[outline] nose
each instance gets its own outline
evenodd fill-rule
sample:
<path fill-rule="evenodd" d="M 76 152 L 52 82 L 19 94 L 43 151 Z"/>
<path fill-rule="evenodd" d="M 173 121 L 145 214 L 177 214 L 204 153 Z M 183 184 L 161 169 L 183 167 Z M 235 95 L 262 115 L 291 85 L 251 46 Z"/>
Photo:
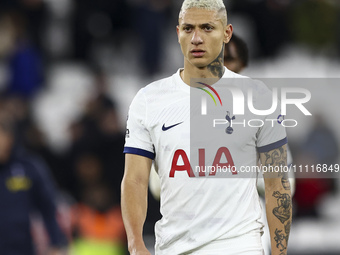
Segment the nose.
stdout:
<path fill-rule="evenodd" d="M 194 45 L 198 45 L 203 43 L 203 40 L 199 32 L 200 31 L 195 30 L 197 31 L 194 31 L 191 41 L 192 44 Z"/>

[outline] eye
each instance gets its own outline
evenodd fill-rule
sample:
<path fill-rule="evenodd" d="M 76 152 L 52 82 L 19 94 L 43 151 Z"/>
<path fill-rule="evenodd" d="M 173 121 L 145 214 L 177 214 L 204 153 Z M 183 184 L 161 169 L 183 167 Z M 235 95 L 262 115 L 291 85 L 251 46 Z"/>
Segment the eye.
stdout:
<path fill-rule="evenodd" d="M 211 26 L 205 26 L 204 29 L 205 31 L 209 31 L 208 32 L 213 30 L 213 27 Z"/>
<path fill-rule="evenodd" d="M 192 28 L 188 26 L 187 26 L 182 29 L 186 32 L 191 32 Z"/>

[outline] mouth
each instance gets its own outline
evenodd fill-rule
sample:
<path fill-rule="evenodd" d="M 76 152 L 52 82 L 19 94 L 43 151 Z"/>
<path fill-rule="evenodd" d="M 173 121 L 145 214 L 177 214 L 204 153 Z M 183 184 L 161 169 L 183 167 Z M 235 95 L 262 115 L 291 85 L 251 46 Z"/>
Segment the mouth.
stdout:
<path fill-rule="evenodd" d="M 205 53 L 205 51 L 200 49 L 194 49 L 189 52 L 195 57 L 202 57 Z"/>

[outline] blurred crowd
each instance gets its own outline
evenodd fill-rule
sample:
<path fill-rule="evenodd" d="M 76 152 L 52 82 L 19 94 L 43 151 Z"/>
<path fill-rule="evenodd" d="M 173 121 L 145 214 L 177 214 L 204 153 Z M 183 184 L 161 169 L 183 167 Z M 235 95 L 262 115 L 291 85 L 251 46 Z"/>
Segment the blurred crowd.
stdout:
<path fill-rule="evenodd" d="M 127 45 L 134 45 L 131 51 L 139 69 L 137 74 L 150 78 L 164 71 L 164 51 L 169 29 L 175 27 L 181 1 L 165 0 L 0 0 L 0 67 L 5 72 L 0 72 L 0 147 L 8 142 L 8 156 L 0 155 L 0 180 L 4 183 L 14 183 L 13 189 L 7 184 L 0 184 L 0 198 L 7 197 L 9 201 L 20 201 L 19 192 L 25 193 L 29 205 L 22 210 L 11 203 L 6 214 L 19 210 L 25 213 L 26 228 L 30 227 L 35 248 L 39 254 L 64 254 L 67 250 L 76 255 L 126 254 L 126 239 L 120 209 L 120 184 L 124 169 L 123 147 L 125 131 L 119 119 L 120 112 L 116 102 L 109 92 L 108 75 L 115 72 L 105 56 L 106 48 L 112 58 Z M 236 17 L 241 17 L 252 31 L 252 37 L 245 36 L 249 49 L 250 60 L 275 58 L 280 50 L 288 44 L 298 44 L 308 48 L 316 54 L 323 54 L 330 58 L 340 58 L 340 6 L 338 1 L 300 0 L 227 0 L 226 3 L 232 24 Z M 67 130 L 68 146 L 60 150 L 56 150 L 37 121 L 32 109 L 40 92 L 49 88 L 48 78 L 51 65 L 66 62 L 81 63 L 87 67 L 93 80 L 91 94 L 85 103 L 80 115 L 70 122 Z M 305 164 L 324 163 L 332 164 L 338 161 L 339 149 L 336 137 L 331 129 L 320 119 L 316 119 L 314 127 L 303 144 L 293 144 L 296 160 Z M 334 180 L 314 180 L 299 179 L 296 184 L 296 215 L 318 217 L 317 206 L 323 195 L 336 192 L 337 186 Z M 160 217 L 158 210 L 159 203 L 149 196 L 150 206 L 145 232 L 152 235 L 154 222 Z M 12 231 L 0 221 L 1 236 L 3 231 Z M 244 68 L 248 63 L 248 51 L 246 57 L 237 53 L 243 60 Z M 13 249 L 0 241 L 0 250 Z M 0 216 L 8 205 L 1 201 Z M 236 57 L 230 53 L 226 60 L 231 60 Z M 24 171 L 18 167 L 22 163 Z M 39 184 L 40 179 L 46 184 Z"/>

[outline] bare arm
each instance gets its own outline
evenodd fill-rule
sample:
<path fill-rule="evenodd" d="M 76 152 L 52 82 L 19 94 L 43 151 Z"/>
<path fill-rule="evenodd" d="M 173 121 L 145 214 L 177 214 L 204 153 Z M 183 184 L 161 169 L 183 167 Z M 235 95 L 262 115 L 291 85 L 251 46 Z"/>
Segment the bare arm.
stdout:
<path fill-rule="evenodd" d="M 271 249 L 273 255 L 286 255 L 292 217 L 292 209 L 291 192 L 287 173 L 280 171 L 277 172 L 273 171 L 264 172 L 265 188 L 266 210 L 268 224 L 269 226 L 271 241 Z M 282 147 L 264 153 L 260 153 L 261 164 L 268 168 L 269 166 L 276 167 L 276 169 L 281 169 L 280 166 L 287 166 L 287 146 L 283 145 Z"/>
<path fill-rule="evenodd" d="M 128 239 L 128 248 L 131 255 L 150 255 L 150 252 L 146 248 L 142 237 L 143 227 L 146 218 L 147 208 L 147 197 L 149 176 L 152 160 L 142 156 L 131 154 L 126 154 L 125 159 L 125 171 L 121 186 L 122 192 L 121 203 L 123 219 Z"/>

